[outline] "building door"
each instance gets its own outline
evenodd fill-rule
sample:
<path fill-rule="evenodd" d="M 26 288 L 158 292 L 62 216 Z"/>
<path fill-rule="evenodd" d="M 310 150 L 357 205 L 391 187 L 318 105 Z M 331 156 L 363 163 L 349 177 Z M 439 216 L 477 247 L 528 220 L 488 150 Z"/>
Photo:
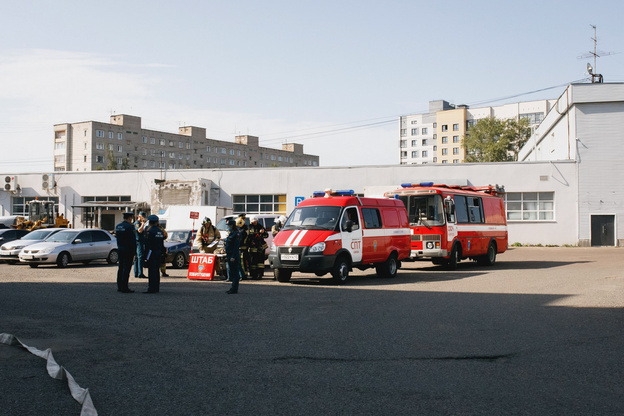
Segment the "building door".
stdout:
<path fill-rule="evenodd" d="M 591 220 L 591 246 L 615 246 L 615 215 L 592 215 L 590 216 Z"/>

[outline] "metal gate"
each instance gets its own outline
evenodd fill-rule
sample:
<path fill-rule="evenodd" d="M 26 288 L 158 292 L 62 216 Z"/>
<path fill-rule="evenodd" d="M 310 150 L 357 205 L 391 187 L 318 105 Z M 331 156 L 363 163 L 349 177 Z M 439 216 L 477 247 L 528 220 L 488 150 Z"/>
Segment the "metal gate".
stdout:
<path fill-rule="evenodd" d="M 590 214 L 591 224 L 591 246 L 615 246 L 615 215 L 600 215 Z"/>

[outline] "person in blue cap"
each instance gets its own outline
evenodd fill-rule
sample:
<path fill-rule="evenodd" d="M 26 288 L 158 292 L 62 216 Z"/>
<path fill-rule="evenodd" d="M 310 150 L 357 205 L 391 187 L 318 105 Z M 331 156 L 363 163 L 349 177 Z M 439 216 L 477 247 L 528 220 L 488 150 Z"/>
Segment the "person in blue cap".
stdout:
<path fill-rule="evenodd" d="M 148 272 L 148 289 L 145 293 L 159 293 L 161 256 L 165 251 L 164 242 L 165 238 L 163 230 L 158 226 L 159 220 L 158 216 L 154 215 L 150 215 L 147 219 L 149 223 L 149 227 L 146 232 L 146 237 L 145 258 L 147 262 Z"/>
<path fill-rule="evenodd" d="M 129 289 L 128 285 L 130 273 L 135 255 L 137 251 L 136 245 L 135 230 L 133 224 L 134 213 L 130 212 L 123 212 L 123 221 L 115 226 L 115 234 L 118 248 L 119 262 L 117 277 L 117 283 L 118 291 L 124 293 L 131 293 L 135 291 Z"/>

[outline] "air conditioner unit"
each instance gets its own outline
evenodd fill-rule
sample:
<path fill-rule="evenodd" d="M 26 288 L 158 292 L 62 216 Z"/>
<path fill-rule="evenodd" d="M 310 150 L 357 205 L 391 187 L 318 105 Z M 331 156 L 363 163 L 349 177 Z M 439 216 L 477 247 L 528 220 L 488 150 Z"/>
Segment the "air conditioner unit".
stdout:
<path fill-rule="evenodd" d="M 54 175 L 52 174 L 43 174 L 42 177 L 42 189 L 54 189 L 55 185 L 54 179 Z"/>
<path fill-rule="evenodd" d="M 10 192 L 17 191 L 17 177 L 15 176 L 5 176 L 4 185 L 4 190 Z"/>

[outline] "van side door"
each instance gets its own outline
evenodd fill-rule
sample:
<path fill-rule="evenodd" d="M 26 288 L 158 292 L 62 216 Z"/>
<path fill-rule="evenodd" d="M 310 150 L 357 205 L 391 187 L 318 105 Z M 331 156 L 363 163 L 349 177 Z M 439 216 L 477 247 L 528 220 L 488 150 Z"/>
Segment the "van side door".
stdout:
<path fill-rule="evenodd" d="M 358 209 L 354 206 L 348 207 L 343 211 L 340 223 L 340 229 L 342 240 L 342 247 L 350 252 L 353 263 L 360 263 L 362 260 L 363 247 L 362 236 L 362 223 Z"/>

